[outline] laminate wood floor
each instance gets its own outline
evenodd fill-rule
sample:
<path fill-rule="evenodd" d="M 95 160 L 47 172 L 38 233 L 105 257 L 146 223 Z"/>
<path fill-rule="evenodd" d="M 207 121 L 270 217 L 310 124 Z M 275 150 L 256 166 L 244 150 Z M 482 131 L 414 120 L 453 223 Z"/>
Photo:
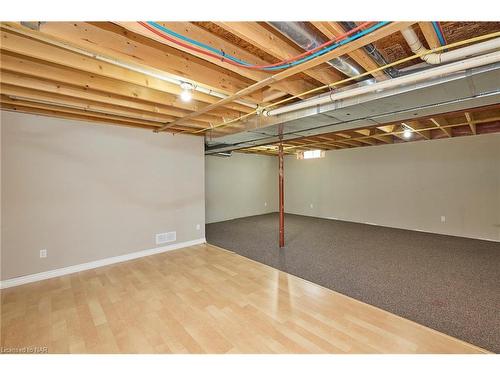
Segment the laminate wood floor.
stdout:
<path fill-rule="evenodd" d="M 30 347 L 47 347 L 49 353 L 483 353 L 487 351 L 291 275 L 211 245 L 204 244 L 61 277 L 1 290 L 1 345 L 3 349 Z"/>

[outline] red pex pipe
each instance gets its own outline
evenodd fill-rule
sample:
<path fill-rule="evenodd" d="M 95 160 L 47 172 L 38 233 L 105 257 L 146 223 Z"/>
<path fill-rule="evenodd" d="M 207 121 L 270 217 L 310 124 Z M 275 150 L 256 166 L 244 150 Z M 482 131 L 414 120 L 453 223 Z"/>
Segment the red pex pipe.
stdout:
<path fill-rule="evenodd" d="M 437 22 L 437 25 L 441 33 L 443 39 L 445 43 L 446 45 L 447 43 L 446 38 L 445 36 L 440 22 Z"/>
<path fill-rule="evenodd" d="M 141 21 L 137 21 L 140 25 L 162 38 L 188 49 L 217 59 L 221 59 L 221 61 L 226 62 L 232 65 L 249 69 L 260 69 L 273 67 L 288 63 L 299 59 L 303 57 L 316 52 L 334 43 L 346 38 L 352 34 L 368 26 L 374 22 L 365 22 L 334 39 L 330 40 L 315 48 L 293 57 L 273 64 L 265 65 L 258 65 L 250 66 L 244 65 L 196 47 L 190 45 L 168 36 L 146 23 Z"/>

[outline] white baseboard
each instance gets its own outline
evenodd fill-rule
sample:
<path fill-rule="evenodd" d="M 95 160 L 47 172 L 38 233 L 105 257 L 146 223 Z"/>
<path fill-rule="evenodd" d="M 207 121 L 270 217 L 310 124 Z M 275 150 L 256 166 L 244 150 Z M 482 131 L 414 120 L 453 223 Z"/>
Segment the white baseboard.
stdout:
<path fill-rule="evenodd" d="M 4 289 L 16 286 L 43 280 L 83 271 L 122 262 L 161 253 L 182 248 L 206 243 L 206 238 L 201 238 L 199 239 L 193 240 L 140 251 L 102 259 L 94 261 L 66 267 L 43 272 L 0 281 L 0 289 Z"/>
<path fill-rule="evenodd" d="M 325 219 L 343 221 L 355 223 L 365 224 L 375 226 L 380 226 L 390 228 L 400 229 L 404 230 L 415 231 L 425 233 L 443 235 L 471 239 L 494 242 L 500 242 L 500 240 L 496 239 L 481 237 L 476 237 L 461 235 L 447 233 L 443 232 L 431 231 L 413 228 L 398 226 L 392 226 L 370 222 L 355 221 L 342 218 L 335 217 L 317 216 L 298 214 L 299 215 L 322 218 Z"/>

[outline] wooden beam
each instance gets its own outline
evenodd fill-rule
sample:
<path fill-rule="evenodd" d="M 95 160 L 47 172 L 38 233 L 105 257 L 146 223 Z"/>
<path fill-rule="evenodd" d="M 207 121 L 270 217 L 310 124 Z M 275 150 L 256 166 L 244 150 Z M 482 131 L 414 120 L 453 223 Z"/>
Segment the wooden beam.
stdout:
<path fill-rule="evenodd" d="M 382 137 L 388 143 L 394 143 L 394 137 L 400 138 L 406 142 L 410 142 L 417 141 L 423 138 L 404 138 L 401 125 L 397 124 L 388 124 L 384 125 L 378 125 L 367 128 L 353 130 L 363 136 L 350 137 L 349 131 L 343 131 L 299 138 L 287 141 L 286 149 L 289 151 L 307 148 L 318 148 L 326 146 L 338 148 L 348 148 L 361 146 L 361 142 L 366 139 Z M 438 125 L 433 120 L 433 126 L 425 126 L 419 123 L 419 126 L 414 125 L 419 128 L 419 132 L 428 132 L 439 129 L 444 130 L 450 130 L 455 127 L 467 126 L 469 122 L 464 122 L 448 124 L 445 119 L 441 115 Z M 500 123 L 500 116 L 494 116 L 498 115 L 498 111 L 490 111 L 489 116 L 481 119 L 472 119 L 476 125 L 482 124 Z M 446 115 L 454 114 L 455 115 L 460 112 L 446 113 Z M 500 126 L 498 126 L 496 131 L 500 131 Z M 353 141 L 359 141 L 355 144 Z M 466 135 L 462 133 L 459 135 Z"/>
<path fill-rule="evenodd" d="M 361 131 L 352 130 L 354 131 L 347 131 L 347 134 L 350 135 L 352 140 L 356 140 L 363 143 L 370 145 L 375 145 L 379 143 L 374 139 L 370 137 L 369 138 L 369 134 L 365 134 L 359 132 Z M 368 129 L 366 129 L 368 133 L 371 131 Z"/>
<path fill-rule="evenodd" d="M 204 113 L 249 94 L 269 85 L 270 83 L 277 82 L 309 69 L 331 59 L 350 52 L 379 39 L 411 26 L 414 22 L 394 22 L 360 38 L 313 59 L 285 70 L 250 86 L 229 97 L 222 100 L 215 104 L 212 104 L 199 111 L 194 112 L 183 118 L 161 128 L 160 130 L 164 130 L 171 126 L 187 119 L 193 118 Z"/>
<path fill-rule="evenodd" d="M 180 86 L 156 77 L 167 76 L 160 71 L 153 69 L 143 69 L 156 76 L 148 75 L 141 73 L 75 52 L 46 43 L 31 38 L 40 36 L 34 32 L 26 32 L 30 38 L 13 32 L 5 31 L 5 27 L 2 31 L 2 50 L 10 52 L 19 55 L 25 56 L 94 74 L 130 83 L 141 86 L 158 90 L 178 97 L 182 91 Z M 197 91 L 193 91 L 193 100 L 208 103 L 213 103 L 218 102 L 219 98 Z M 237 104 L 236 110 L 246 112 L 252 110 L 248 107 Z M 42 39 L 47 42 L 47 37 Z"/>
<path fill-rule="evenodd" d="M 375 139 L 360 137 L 359 139 L 353 138 L 352 139 L 352 140 L 356 140 L 362 143 L 369 145 L 375 145 L 379 143 L 374 140 Z"/>
<path fill-rule="evenodd" d="M 158 23 L 176 32 L 188 36 L 198 41 L 206 44 L 240 59 L 256 65 L 263 65 L 270 63 L 255 56 L 243 49 L 215 35 L 210 33 L 198 26 L 188 22 L 160 22 Z M 240 75 L 254 81 L 259 81 L 271 75 L 267 72 L 237 67 L 226 62 L 219 58 L 213 58 L 201 53 L 190 50 L 177 44 L 162 38 L 156 34 L 145 28 L 136 22 L 115 22 L 119 25 L 126 29 L 187 53 L 191 54 L 199 58 Z M 305 81 L 285 81 L 270 85 L 271 88 L 282 91 L 289 94 L 296 95 L 315 87 Z"/>
<path fill-rule="evenodd" d="M 333 139 L 336 145 L 337 144 L 343 144 L 356 147 L 364 145 L 364 143 L 358 140 L 354 139 L 349 135 L 341 132 L 337 132 L 333 134 L 330 134 L 326 139 L 332 140 Z M 319 137 L 317 138 L 324 139 L 326 138 Z M 314 146 L 316 143 L 313 142 Z"/>
<path fill-rule="evenodd" d="M 370 128 L 371 131 L 369 135 L 373 138 L 383 142 L 387 144 L 390 144 L 394 143 L 394 138 L 392 135 L 388 135 L 382 134 L 382 133 L 379 129 L 375 128 Z"/>
<path fill-rule="evenodd" d="M 377 127 L 380 129 L 406 142 L 410 140 L 408 139 L 407 139 L 403 136 L 401 128 L 401 125 L 397 124 L 392 124 L 394 125 L 390 125 L 382 127 Z"/>
<path fill-rule="evenodd" d="M 22 113 L 44 116 L 46 117 L 67 119 L 81 121 L 103 124 L 117 125 L 122 126 L 136 128 L 140 128 L 145 129 L 150 131 L 154 129 L 153 127 L 149 127 L 123 121 L 114 120 L 110 119 L 104 119 L 96 117 L 92 117 L 87 115 L 80 115 L 60 112 L 52 110 L 47 110 L 32 108 L 25 107 L 16 105 L 7 104 L 0 102 L 0 109 L 3 111 Z"/>
<path fill-rule="evenodd" d="M 85 113 L 85 114 L 74 113 L 66 111 L 62 111 L 51 109 L 38 108 L 34 106 L 27 106 L 15 103 L 7 103 L 0 99 L 0 109 L 9 111 L 53 117 L 86 121 L 95 122 L 103 124 L 113 124 L 130 127 L 147 129 L 148 130 L 153 130 L 156 126 L 148 126 L 125 120 L 119 120 L 107 117 L 90 114 Z"/>
<path fill-rule="evenodd" d="M 428 140 L 432 138 L 430 130 L 425 130 L 426 127 L 422 125 L 417 121 L 419 120 L 414 120 L 412 121 L 405 121 L 403 124 L 405 125 L 416 133 Z"/>
<path fill-rule="evenodd" d="M 393 22 L 351 42 L 343 45 L 329 52 L 303 63 L 290 68 L 274 76 L 274 81 L 278 81 L 293 75 L 310 69 L 334 58 L 347 54 L 364 46 L 394 33 L 402 30 L 411 26 L 415 22 Z"/>
<path fill-rule="evenodd" d="M 441 45 L 437 35 L 433 27 L 431 22 L 419 22 L 419 26 L 431 50 L 432 49 L 442 46 Z"/>
<path fill-rule="evenodd" d="M 159 123 L 143 120 L 133 119 L 117 115 L 72 108 L 45 103 L 39 103 L 16 99 L 12 99 L 4 95 L 0 95 L 0 108 L 8 110 L 34 114 L 40 114 L 49 116 L 90 121 L 101 123 L 108 123 L 153 130 L 159 126 Z M 171 130 L 172 133 L 181 132 L 187 130 L 187 126 L 181 125 Z"/>
<path fill-rule="evenodd" d="M 319 135 L 321 136 L 316 136 L 313 138 L 305 137 L 298 140 L 306 140 L 306 142 L 302 142 L 299 144 L 303 147 L 307 146 L 309 149 L 313 146 L 319 148 L 331 149 L 333 147 L 338 148 L 342 148 L 351 147 L 344 144 L 339 143 L 335 140 L 331 138 Z M 288 149 L 292 148 L 295 149 L 299 149 L 293 142 L 297 140 L 287 142 L 291 145 Z M 312 139 L 315 141 L 310 142 Z"/>
<path fill-rule="evenodd" d="M 354 133 L 354 136 L 358 136 L 361 135 L 366 136 L 370 136 L 371 132 L 371 129 L 367 128 L 363 128 L 365 129 L 356 129 L 352 130 L 352 133 Z"/>
<path fill-rule="evenodd" d="M 143 120 L 157 122 L 159 126 L 164 121 L 173 118 L 168 116 L 153 116 L 147 115 L 140 111 L 132 110 L 124 110 L 108 104 L 89 102 L 84 100 L 67 97 L 55 94 L 45 93 L 38 91 L 2 84 L 0 86 L 0 92 L 5 96 L 18 101 L 23 101 L 35 103 L 63 106 L 67 108 L 71 108 L 83 110 L 87 110 L 91 112 L 99 112 L 106 113 L 110 115 L 115 115 L 127 117 L 131 119 Z"/>
<path fill-rule="evenodd" d="M 9 53 L 1 53 L 0 60 L 2 69 L 8 71 L 41 78 L 47 80 L 71 85 L 85 89 L 89 89 L 112 94 L 118 94 L 123 97 L 142 100 L 147 102 L 171 106 L 187 110 L 195 110 L 206 107 L 208 104 L 197 102 L 185 103 L 176 96 L 167 93 L 117 80 L 80 71 L 70 69 L 52 64 L 47 64 L 37 60 L 28 59 L 18 56 Z M 220 117 L 233 118 L 238 116 L 242 113 L 227 109 L 223 109 L 223 111 L 218 113 Z"/>
<path fill-rule="evenodd" d="M 329 39 L 334 39 L 340 35 L 346 32 L 338 23 L 334 22 L 311 22 L 317 29 Z M 351 58 L 367 71 L 373 70 L 379 67 L 368 54 L 364 49 L 358 49 L 347 54 Z M 382 70 L 377 72 L 372 75 L 379 81 L 389 78 Z"/>
<path fill-rule="evenodd" d="M 441 126 L 444 125 L 448 125 L 448 122 L 443 118 L 430 118 L 430 121 L 440 129 L 446 136 L 450 138 L 453 137 L 452 130 L 451 128 L 443 127 Z"/>
<path fill-rule="evenodd" d="M 25 76 L 25 75 L 2 70 L 0 79 L 2 84 L 13 88 L 29 90 L 31 92 L 38 92 L 49 95 L 54 94 L 64 97 L 89 100 L 94 102 L 111 104 L 119 108 L 129 108 L 139 110 L 147 114 L 179 117 L 184 116 L 187 112 L 177 108 L 165 106 L 157 104 L 152 104 L 139 100 L 130 99 L 124 98 L 114 94 L 108 94 L 93 90 L 85 89 L 48 80 L 47 81 L 40 78 Z M 210 115 L 202 115 L 196 119 L 195 123 L 203 123 L 207 124 L 219 121 L 218 118 Z"/>
<path fill-rule="evenodd" d="M 266 89 L 263 91 L 262 100 L 263 98 L 263 103 L 268 103 L 283 97 L 287 94 L 280 91 L 278 91 L 271 89 Z"/>
<path fill-rule="evenodd" d="M 316 138 L 309 138 L 304 142 L 300 140 L 301 139 L 287 142 L 282 144 L 286 147 L 292 147 L 297 150 L 310 150 L 314 148 L 315 149 L 328 149 L 328 147 L 324 146 L 320 146 L 325 142 L 318 142 L 313 141 L 313 140 Z M 313 143 L 311 146 L 311 140 Z"/>
<path fill-rule="evenodd" d="M 327 142 L 323 142 L 323 144 L 332 145 L 334 145 L 341 148 L 347 148 L 352 146 L 344 144 L 343 143 L 339 143 L 337 139 L 339 138 L 334 135 L 335 134 L 330 134 L 326 135 L 322 135 L 318 136 L 315 137 L 319 139 Z"/>
<path fill-rule="evenodd" d="M 476 125 L 472 114 L 468 112 L 465 112 L 465 116 L 471 130 L 471 132 L 474 136 L 475 135 L 477 134 Z"/>
<path fill-rule="evenodd" d="M 256 22 L 215 22 L 218 26 L 235 35 L 265 52 L 275 57 L 280 60 L 286 59 L 301 54 L 303 50 L 293 47 Z M 328 84 L 335 81 L 342 79 L 342 75 L 328 66 L 315 68 L 304 73 L 324 84 Z"/>
<path fill-rule="evenodd" d="M 341 142 L 345 140 L 349 141 L 351 145 L 362 145 L 366 144 L 373 145 L 375 142 L 368 137 L 365 136 L 365 137 L 350 130 L 344 130 L 340 132 L 336 132 L 335 135 L 344 139 L 342 140 L 338 140 Z"/>
<path fill-rule="evenodd" d="M 3 95 L 16 100 L 27 101 L 35 103 L 62 106 L 69 108 L 78 109 L 98 113 L 104 113 L 110 115 L 122 116 L 130 119 L 131 121 L 136 120 L 144 120 L 153 122 L 157 122 L 159 127 L 166 121 L 172 121 L 175 117 L 158 114 L 154 114 L 131 108 L 126 108 L 106 103 L 92 101 L 80 98 L 74 98 L 58 94 L 48 93 L 41 91 L 14 86 L 6 84 L 0 84 L 0 91 Z M 194 128 L 202 128 L 207 126 L 206 122 L 196 121 L 185 125 Z"/>
<path fill-rule="evenodd" d="M 227 94 L 231 94 L 240 90 L 252 82 L 224 69 L 211 65 L 196 57 L 152 40 L 141 35 L 128 31 L 117 25 L 106 22 L 87 23 L 83 22 L 46 22 L 41 25 L 40 29 L 41 33 L 85 50 L 144 67 L 157 69 L 165 74 L 169 74 L 175 78 L 187 81 Z M 258 98 L 246 98 L 258 102 Z"/>
<path fill-rule="evenodd" d="M 370 141 L 367 143 L 373 144 L 377 144 L 379 140 L 380 141 L 386 143 L 393 143 L 393 140 L 392 136 L 381 135 L 379 129 L 375 128 L 366 128 L 362 129 L 357 129 L 352 132 L 356 133 L 358 138 L 359 138 L 361 134 L 361 139 L 365 139 L 365 142 Z"/>
<path fill-rule="evenodd" d="M 73 108 L 46 103 L 39 103 L 25 100 L 11 99 L 5 95 L 1 95 L 0 100 L 3 104 L 28 108 L 57 111 L 62 113 L 66 113 L 82 115 L 87 115 L 85 116 L 128 122 L 137 125 L 143 125 L 152 129 L 162 125 L 157 122 L 127 118 L 123 116 L 113 114 L 101 113 L 96 113 L 90 110 Z"/>
<path fill-rule="evenodd" d="M 343 143 L 351 146 L 358 147 L 364 146 L 366 145 L 362 142 L 358 140 L 350 140 L 344 139 L 346 140 L 338 140 L 337 142 Z"/>
<path fill-rule="evenodd" d="M 340 149 L 350 147 L 345 145 L 339 144 L 335 142 L 329 141 L 331 142 L 325 141 L 319 141 L 317 142 L 312 143 L 309 145 L 305 145 L 300 147 L 296 146 L 290 146 L 286 149 L 288 150 L 292 150 L 292 149 L 296 151 L 306 150 L 319 149 L 323 150 Z"/>

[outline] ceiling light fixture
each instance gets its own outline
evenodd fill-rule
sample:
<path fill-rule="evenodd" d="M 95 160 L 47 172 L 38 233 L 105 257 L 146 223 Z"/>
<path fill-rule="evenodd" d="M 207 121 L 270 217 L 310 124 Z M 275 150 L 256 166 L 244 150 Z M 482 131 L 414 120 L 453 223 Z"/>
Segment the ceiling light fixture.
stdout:
<path fill-rule="evenodd" d="M 406 128 L 403 133 L 403 136 L 407 139 L 411 138 L 412 134 L 411 130 L 410 130 Z"/>
<path fill-rule="evenodd" d="M 408 124 L 402 123 L 403 129 L 404 129 L 403 133 L 403 137 L 407 139 L 411 138 L 412 136 L 412 130 L 414 130 L 407 125 Z"/>
<path fill-rule="evenodd" d="M 192 92 L 194 88 L 192 84 L 187 82 L 181 82 L 180 86 L 182 90 L 180 97 L 183 102 L 190 102 L 192 98 Z"/>

